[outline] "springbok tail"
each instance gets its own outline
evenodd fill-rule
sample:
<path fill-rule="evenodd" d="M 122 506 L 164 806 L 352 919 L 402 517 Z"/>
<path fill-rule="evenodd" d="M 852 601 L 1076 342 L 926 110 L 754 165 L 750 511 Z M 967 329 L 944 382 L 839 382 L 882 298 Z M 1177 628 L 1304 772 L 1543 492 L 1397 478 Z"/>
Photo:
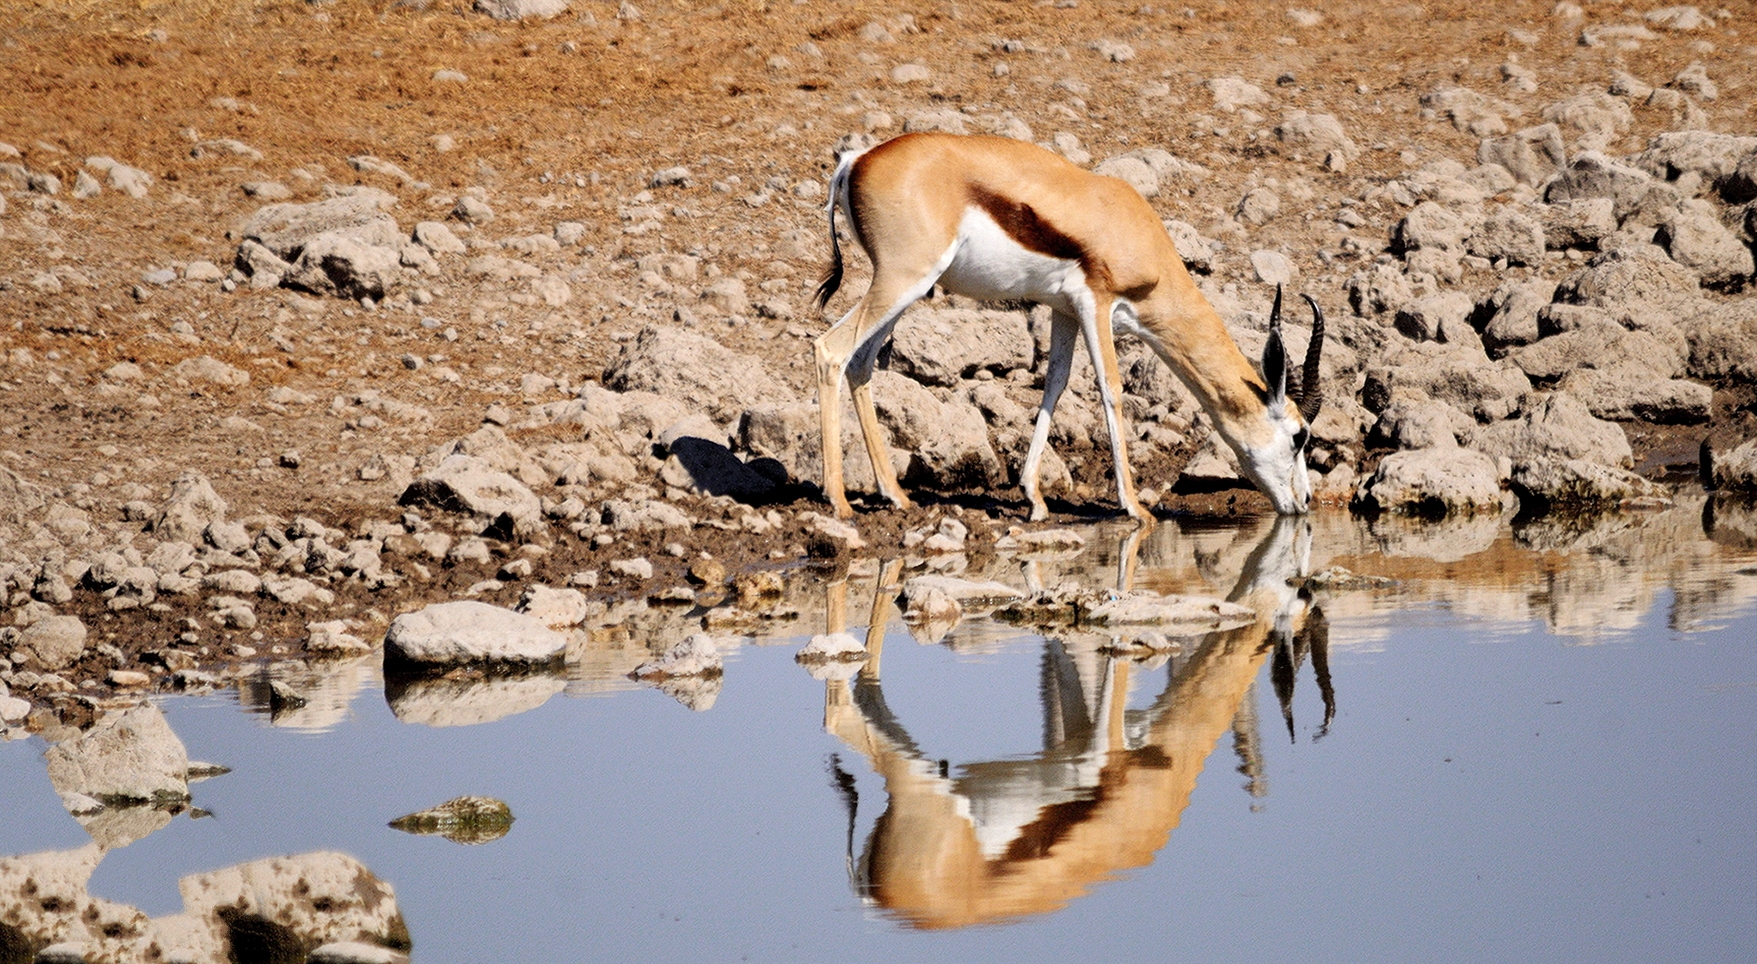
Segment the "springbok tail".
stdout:
<path fill-rule="evenodd" d="M 838 208 L 846 206 L 852 164 L 862 152 L 847 152 L 840 157 L 829 187 L 827 208 L 832 248 L 832 261 L 816 289 L 815 298 L 817 306 L 821 310 L 839 289 L 844 275 L 844 263 L 836 227 L 836 215 Z"/>
<path fill-rule="evenodd" d="M 838 290 L 842 282 L 844 274 L 844 264 L 835 224 L 836 208 L 833 203 L 829 210 L 830 234 L 832 245 L 832 262 L 816 287 L 815 298 L 817 307 L 821 310 L 826 306 L 828 301 Z"/>

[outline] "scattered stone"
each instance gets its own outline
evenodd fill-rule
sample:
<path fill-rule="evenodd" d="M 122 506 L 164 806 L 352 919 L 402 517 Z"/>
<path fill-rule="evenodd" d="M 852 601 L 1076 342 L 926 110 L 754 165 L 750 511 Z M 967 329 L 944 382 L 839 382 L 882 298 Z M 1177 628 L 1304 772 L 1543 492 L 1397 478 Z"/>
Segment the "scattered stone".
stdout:
<path fill-rule="evenodd" d="M 305 644 L 307 654 L 319 658 L 345 659 L 370 653 L 375 647 L 349 632 L 350 626 L 344 621 L 337 620 L 307 623 L 308 635 Z"/>
<path fill-rule="evenodd" d="M 654 571 L 652 563 L 642 556 L 630 559 L 612 560 L 607 567 L 613 574 L 641 581 L 649 580 L 653 577 Z"/>
<path fill-rule="evenodd" d="M 550 628 L 563 628 L 580 624 L 584 621 L 589 611 L 586 598 L 579 590 L 568 588 L 558 589 L 543 585 L 534 585 L 524 591 L 517 606 L 518 611 L 535 617 Z"/>
<path fill-rule="evenodd" d="M 17 638 L 17 647 L 33 658 L 46 670 L 55 671 L 73 664 L 85 652 L 88 630 L 78 616 L 64 615 L 51 615 L 38 620 L 24 629 Z M 70 590 L 66 595 L 71 598 Z"/>

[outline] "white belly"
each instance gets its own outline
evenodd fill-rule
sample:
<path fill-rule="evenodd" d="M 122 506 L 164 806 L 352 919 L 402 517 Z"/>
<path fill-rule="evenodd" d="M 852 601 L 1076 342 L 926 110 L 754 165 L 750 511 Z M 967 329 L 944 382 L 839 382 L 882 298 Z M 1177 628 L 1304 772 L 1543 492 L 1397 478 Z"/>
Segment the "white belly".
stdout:
<path fill-rule="evenodd" d="M 987 213 L 971 207 L 961 220 L 952 262 L 940 277 L 938 283 L 949 291 L 980 300 L 1023 300 L 1037 302 L 1065 312 L 1072 312 L 1074 304 L 1087 289 L 1084 274 L 1077 261 L 1051 257 L 1030 251 L 1009 237 Z"/>

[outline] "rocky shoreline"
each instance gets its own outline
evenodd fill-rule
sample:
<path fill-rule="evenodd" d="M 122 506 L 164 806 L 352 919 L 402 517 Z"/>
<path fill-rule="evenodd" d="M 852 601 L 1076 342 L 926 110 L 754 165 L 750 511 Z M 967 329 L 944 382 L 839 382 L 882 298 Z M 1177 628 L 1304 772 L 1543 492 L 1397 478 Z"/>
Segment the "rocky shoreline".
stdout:
<path fill-rule="evenodd" d="M 872 385 L 900 474 L 923 505 L 903 513 L 869 504 L 851 529 L 822 515 L 806 301 L 824 254 L 823 173 L 834 153 L 910 130 L 989 132 L 1035 141 L 1153 198 L 1201 287 L 1248 356 L 1261 355 L 1273 285 L 1314 294 L 1332 318 L 1311 453 L 1320 499 L 1366 513 L 1570 515 L 1662 505 L 1680 479 L 1702 476 L 1727 499 L 1757 490 L 1757 300 L 1749 297 L 1757 230 L 1757 145 L 1730 104 L 1749 83 L 1732 24 L 1700 11 L 1627 24 L 1563 3 L 1532 25 L 1503 29 L 1499 62 L 1395 85 L 1343 78 L 1319 63 L 1270 72 L 1173 68 L 1174 43 L 1100 15 L 1092 44 L 1049 43 L 1034 28 L 973 47 L 918 15 L 885 15 L 793 44 L 752 68 L 767 78 L 841 77 L 836 108 L 803 79 L 798 119 L 733 118 L 670 156 L 531 151 L 520 163 L 443 130 L 384 152 L 272 143 L 274 116 L 243 96 L 214 96 L 175 152 L 22 132 L 0 146 L 0 311 L 10 323 L 0 378 L 0 716 L 9 737 L 91 722 L 149 693 L 210 688 L 261 663 L 376 654 L 396 618 L 441 600 L 470 599 L 562 626 L 586 625 L 626 603 L 685 609 L 705 632 L 740 625 L 777 572 L 851 557 L 984 558 L 1024 520 L 1016 479 L 1041 386 L 1048 328 L 1044 311 L 940 299 L 911 310 Z M 1191 396 L 1140 344 L 1122 344 L 1126 412 L 1143 502 L 1168 515 L 1240 516 L 1262 510 Z M 656 45 L 691 24 L 689 11 L 569 13 L 564 4 L 523 24 L 522 59 L 565 72 Z M 1061 525 L 1104 514 L 1108 456 L 1088 362 L 1078 359 L 1043 476 Z M 370 23 L 341 8 L 296 13 L 365 61 L 373 34 L 443 37 L 437 13 Z M 512 37 L 485 31 L 446 55 L 471 67 L 419 77 L 424 90 L 476 96 L 477 55 Z M 1317 14 L 1288 20 L 1289 52 L 1319 46 L 1344 24 Z M 160 58 L 206 56 L 187 35 L 161 29 L 139 42 Z M 189 233 L 171 246 L 123 230 L 132 217 Z M 872 487 L 850 424 L 844 431 L 851 488 Z M 1655 74 L 1629 65 L 1634 49 L 1693 59 Z M 124 257 L 98 244 L 120 230 L 139 245 Z M 1027 79 L 1050 93 L 1049 107 L 1020 92 Z M 1289 324 L 1289 351 L 1303 353 L 1307 330 Z M 983 90 L 954 110 L 947 94 Z"/>

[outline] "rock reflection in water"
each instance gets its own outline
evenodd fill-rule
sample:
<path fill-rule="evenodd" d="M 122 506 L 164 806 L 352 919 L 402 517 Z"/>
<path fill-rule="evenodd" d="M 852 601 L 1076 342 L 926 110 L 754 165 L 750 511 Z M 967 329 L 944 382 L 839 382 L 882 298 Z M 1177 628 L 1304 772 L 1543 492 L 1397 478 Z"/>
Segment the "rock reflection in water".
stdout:
<path fill-rule="evenodd" d="M 77 959 L 96 961 L 177 961 L 195 963 L 304 961 L 322 946 L 354 941 L 402 953 L 412 942 L 392 888 L 351 856 L 334 852 L 318 852 L 259 860 L 181 878 L 178 884 L 184 907 L 181 912 L 153 918 L 137 908 L 90 895 L 87 887 L 105 852 L 94 844 L 76 849 L 0 858 L 0 949 L 6 961 L 28 961 L 46 946 L 62 945 Z"/>
<path fill-rule="evenodd" d="M 888 800 L 857 860 L 853 853 L 852 826 L 858 799 L 838 762 L 833 772 L 850 810 L 849 872 L 856 892 L 915 927 L 934 929 L 998 922 L 1056 910 L 1103 880 L 1150 862 L 1176 828 L 1210 752 L 1234 724 L 1265 656 L 1285 648 L 1289 671 L 1307 653 L 1318 663 L 1328 637 L 1319 632 L 1294 643 L 1308 619 L 1308 601 L 1293 587 L 1308 565 L 1307 528 L 1303 521 L 1285 519 L 1264 525 L 1229 597 L 1256 612 L 1253 624 L 1192 640 L 1183 657 L 1170 664 L 1166 685 L 1147 709 L 1126 710 L 1134 663 L 1103 652 L 1103 635 L 1068 632 L 1044 641 L 1041 669 L 1043 749 L 1029 758 L 974 762 L 951 770 L 923 752 L 885 702 L 879 669 L 882 629 L 891 614 L 882 577 L 866 642 L 871 655 L 854 680 L 826 682 L 825 727 L 883 778 Z M 1134 551 L 1125 539 L 1121 557 Z M 1284 694 L 1291 700 L 1291 671 Z"/>
<path fill-rule="evenodd" d="M 399 721 L 435 727 L 470 726 L 489 722 L 535 709 L 566 688 L 567 680 L 563 675 L 533 674 L 463 678 L 390 676 L 385 681 L 385 699 Z"/>

